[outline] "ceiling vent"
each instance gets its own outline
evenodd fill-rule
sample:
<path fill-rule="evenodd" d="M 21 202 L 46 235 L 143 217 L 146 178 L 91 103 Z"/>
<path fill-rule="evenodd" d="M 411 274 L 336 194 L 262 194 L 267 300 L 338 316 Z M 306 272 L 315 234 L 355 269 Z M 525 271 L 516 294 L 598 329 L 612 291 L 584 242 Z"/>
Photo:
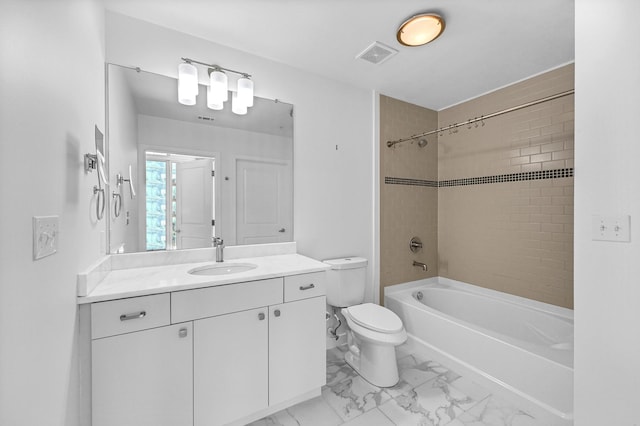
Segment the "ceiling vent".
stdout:
<path fill-rule="evenodd" d="M 368 62 L 378 65 L 384 62 L 398 53 L 398 51 L 382 43 L 378 42 L 374 42 L 363 51 L 355 57 L 356 59 L 360 58 Z"/>

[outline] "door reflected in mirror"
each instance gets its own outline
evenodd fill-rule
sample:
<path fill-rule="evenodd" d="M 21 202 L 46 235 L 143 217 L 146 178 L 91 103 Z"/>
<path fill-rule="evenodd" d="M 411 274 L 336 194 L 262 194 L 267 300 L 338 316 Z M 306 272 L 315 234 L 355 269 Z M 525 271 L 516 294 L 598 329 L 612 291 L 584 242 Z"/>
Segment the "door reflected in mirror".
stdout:
<path fill-rule="evenodd" d="M 146 218 L 145 229 L 146 250 L 168 250 L 209 247 L 215 232 L 215 159 L 190 156 L 168 153 L 147 152 L 145 167 Z"/>
<path fill-rule="evenodd" d="M 110 253 L 210 247 L 212 236 L 222 237 L 226 245 L 253 244 L 292 241 L 293 207 L 293 108 L 291 104 L 258 98 L 245 116 L 234 115 L 227 104 L 221 112 L 206 108 L 206 86 L 201 85 L 196 106 L 185 106 L 177 103 L 177 83 L 174 78 L 111 64 L 108 68 L 108 169 L 114 183 L 110 191 L 119 194 L 123 201 L 120 215 L 111 214 L 108 223 Z M 129 197 L 129 187 L 122 184 L 114 176 L 127 174 L 130 166 L 136 198 Z"/>

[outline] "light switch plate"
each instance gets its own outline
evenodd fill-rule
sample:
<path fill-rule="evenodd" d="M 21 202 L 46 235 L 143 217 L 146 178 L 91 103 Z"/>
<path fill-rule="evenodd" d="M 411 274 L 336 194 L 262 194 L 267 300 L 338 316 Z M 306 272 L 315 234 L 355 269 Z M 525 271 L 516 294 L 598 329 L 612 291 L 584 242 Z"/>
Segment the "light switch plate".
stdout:
<path fill-rule="evenodd" d="M 630 242 L 630 216 L 626 215 L 622 216 L 608 216 L 592 215 L 592 240 L 597 241 Z"/>
<path fill-rule="evenodd" d="M 33 216 L 33 259 L 37 260 L 53 254 L 57 252 L 59 228 L 59 216 Z"/>

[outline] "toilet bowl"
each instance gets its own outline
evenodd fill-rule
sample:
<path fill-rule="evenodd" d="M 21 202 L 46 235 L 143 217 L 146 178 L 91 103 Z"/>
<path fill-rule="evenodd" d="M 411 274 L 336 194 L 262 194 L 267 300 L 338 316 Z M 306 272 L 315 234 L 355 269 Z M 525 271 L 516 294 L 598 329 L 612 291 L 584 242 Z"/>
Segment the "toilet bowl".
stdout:
<path fill-rule="evenodd" d="M 390 387 L 396 385 L 399 379 L 395 350 L 395 346 L 399 345 L 406 341 L 407 335 L 400 318 L 393 312 L 388 309 L 373 303 L 363 303 L 365 298 L 367 259 L 359 257 L 348 257 L 323 261 L 331 267 L 327 272 L 327 303 L 335 309 L 340 309 L 347 322 L 348 329 L 347 333 L 349 350 L 345 355 L 346 362 L 361 376 L 370 383 L 379 387 Z"/>
<path fill-rule="evenodd" d="M 348 351 L 345 355 L 345 361 L 368 382 L 379 387 L 391 387 L 398 383 L 399 379 L 396 357 L 395 347 L 407 341 L 407 334 L 399 317 L 388 309 L 373 303 L 366 303 L 341 309 L 349 327 L 348 336 Z"/>

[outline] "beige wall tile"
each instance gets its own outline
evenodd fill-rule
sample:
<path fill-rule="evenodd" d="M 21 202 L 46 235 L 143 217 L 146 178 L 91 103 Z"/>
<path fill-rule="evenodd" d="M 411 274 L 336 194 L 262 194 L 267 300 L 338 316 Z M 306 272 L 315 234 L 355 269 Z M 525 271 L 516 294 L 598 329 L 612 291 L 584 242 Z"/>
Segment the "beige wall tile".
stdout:
<path fill-rule="evenodd" d="M 386 142 L 456 123 L 464 123 L 473 118 L 572 89 L 574 66 L 569 65 L 438 112 L 429 110 L 384 96 L 380 98 L 381 168 L 381 268 L 380 272 L 381 290 L 386 286 L 438 275 L 566 307 L 573 308 L 573 178 L 567 178 L 433 188 L 428 187 L 384 184 L 384 176 L 429 180 L 448 180 L 573 167 L 574 147 L 573 95 L 486 120 L 478 125 L 464 125 L 428 138 L 429 144 L 423 150 L 408 142 L 389 149 Z M 424 251 L 415 255 L 407 249 L 411 236 L 420 236 L 424 244 Z M 425 273 L 411 266 L 413 259 L 427 263 L 430 271 Z"/>
<path fill-rule="evenodd" d="M 407 137 L 437 127 L 437 112 L 384 96 L 380 96 L 380 124 L 381 197 L 380 220 L 381 224 L 380 241 L 380 264 L 381 300 L 383 300 L 383 287 L 437 275 L 437 213 L 437 188 L 420 186 L 385 184 L 384 177 L 390 177 L 437 181 L 438 177 L 438 135 L 427 137 L 428 145 L 423 148 L 418 147 L 417 143 L 407 142 L 388 148 L 385 142 Z M 423 241 L 423 250 L 416 254 L 409 251 L 409 241 L 415 235 Z M 414 260 L 428 264 L 429 269 L 426 273 L 419 268 L 411 266 Z"/>
<path fill-rule="evenodd" d="M 566 307 L 573 307 L 573 178 L 440 188 L 438 204 L 439 275 Z M 505 174 L 505 159 L 523 172 L 573 167 L 574 148 L 573 133 L 573 95 L 487 120 L 483 129 L 463 129 L 453 137 L 444 134 L 439 141 L 439 180 Z M 439 112 L 439 126 L 461 120 L 465 116 L 478 116 L 573 88 L 573 66 L 569 65 L 468 102 Z"/>

